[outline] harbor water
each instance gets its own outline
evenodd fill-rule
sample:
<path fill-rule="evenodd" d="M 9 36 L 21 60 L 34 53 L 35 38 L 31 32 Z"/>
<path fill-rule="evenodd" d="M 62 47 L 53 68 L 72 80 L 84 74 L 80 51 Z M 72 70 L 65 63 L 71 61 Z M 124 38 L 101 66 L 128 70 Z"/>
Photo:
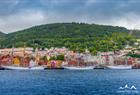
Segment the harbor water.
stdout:
<path fill-rule="evenodd" d="M 0 70 L 0 95 L 140 95 L 140 71 L 139 69 L 131 70 L 101 70 L 97 69 L 99 70 L 80 71 L 68 70 L 52 70 L 32 71 L 28 71 L 4 70 Z M 124 89 L 120 89 L 120 87 L 125 87 L 127 84 L 128 88 Z M 137 89 L 128 89 L 133 86 Z"/>

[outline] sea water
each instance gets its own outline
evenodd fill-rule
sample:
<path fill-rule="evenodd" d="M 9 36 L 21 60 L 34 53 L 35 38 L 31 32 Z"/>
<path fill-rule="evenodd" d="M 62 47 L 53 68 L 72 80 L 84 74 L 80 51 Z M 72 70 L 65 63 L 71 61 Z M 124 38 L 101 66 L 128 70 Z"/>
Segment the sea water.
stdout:
<path fill-rule="evenodd" d="M 35 71 L 26 71 L 6 70 L 0 70 L 0 95 L 140 95 L 140 70 L 136 69 L 137 70 L 93 70 L 85 71 L 65 70 L 53 70 Z M 129 87 L 134 86 L 137 88 L 135 89 L 118 89 L 121 87 L 125 87 L 126 84 Z"/>

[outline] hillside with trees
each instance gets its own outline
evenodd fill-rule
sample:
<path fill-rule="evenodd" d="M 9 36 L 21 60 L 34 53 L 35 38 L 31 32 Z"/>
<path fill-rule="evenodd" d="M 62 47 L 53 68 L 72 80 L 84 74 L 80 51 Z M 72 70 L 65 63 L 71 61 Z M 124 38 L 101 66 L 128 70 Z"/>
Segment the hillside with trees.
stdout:
<path fill-rule="evenodd" d="M 135 38 L 130 35 L 129 34 L 129 30 L 123 27 L 121 27 L 115 26 L 117 27 L 112 26 L 100 25 L 95 24 L 75 23 L 56 23 L 52 24 L 48 24 L 44 25 L 36 26 L 26 29 L 12 33 L 8 34 L 0 41 L 1 47 L 2 48 L 8 47 L 9 48 L 13 46 L 13 45 L 16 47 L 23 47 L 25 42 L 26 46 L 28 46 L 41 48 L 60 47 L 66 47 L 72 50 L 82 52 L 87 48 L 93 53 L 95 53 L 98 51 L 107 51 L 111 50 L 112 51 L 115 49 L 120 49 L 124 48 L 125 45 L 129 43 L 129 44 L 133 44 L 133 43 L 135 40 Z"/>

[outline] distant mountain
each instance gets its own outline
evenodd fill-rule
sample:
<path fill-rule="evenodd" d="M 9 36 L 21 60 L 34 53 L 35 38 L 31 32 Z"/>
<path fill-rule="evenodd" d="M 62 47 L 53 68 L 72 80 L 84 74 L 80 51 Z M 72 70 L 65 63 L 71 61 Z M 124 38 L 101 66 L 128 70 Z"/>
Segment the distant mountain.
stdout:
<path fill-rule="evenodd" d="M 140 38 L 140 30 L 129 30 L 131 31 L 131 35 L 132 35 L 137 38 Z"/>
<path fill-rule="evenodd" d="M 0 37 L 4 37 L 6 34 L 0 31 Z"/>
<path fill-rule="evenodd" d="M 131 40 L 133 37 L 128 36 L 129 30 L 123 27 L 102 25 L 93 24 L 77 23 L 55 23 L 53 24 L 48 24 L 44 25 L 36 26 L 26 29 L 12 33 L 6 35 L 3 40 L 0 41 L 2 47 L 12 47 L 12 45 L 13 43 L 16 47 L 23 46 L 25 42 L 27 46 L 40 47 L 44 48 L 46 47 L 50 48 L 51 47 L 62 47 L 64 46 L 69 48 L 73 50 L 77 50 L 84 51 L 85 48 L 87 48 L 91 51 L 95 51 L 96 52 L 97 50 L 101 51 L 105 51 L 114 49 L 114 48 L 118 49 L 123 48 L 123 47 L 126 43 L 127 40 Z M 116 42 L 117 43 L 116 47 L 114 47 L 114 43 Z M 134 39 L 131 41 L 132 42 Z"/>

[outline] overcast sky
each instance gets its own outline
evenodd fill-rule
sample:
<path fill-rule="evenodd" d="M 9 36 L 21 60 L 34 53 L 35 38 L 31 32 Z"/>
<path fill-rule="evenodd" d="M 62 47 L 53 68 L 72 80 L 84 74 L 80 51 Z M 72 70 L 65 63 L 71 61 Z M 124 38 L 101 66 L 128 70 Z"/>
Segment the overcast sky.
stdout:
<path fill-rule="evenodd" d="M 103 24 L 119 26 L 123 26 L 130 29 L 140 29 L 140 0 L 0 0 L 0 31 L 4 32 L 5 33 L 9 33 L 36 25 L 44 24 L 48 23 L 65 22 L 81 22 L 92 23 Z"/>

